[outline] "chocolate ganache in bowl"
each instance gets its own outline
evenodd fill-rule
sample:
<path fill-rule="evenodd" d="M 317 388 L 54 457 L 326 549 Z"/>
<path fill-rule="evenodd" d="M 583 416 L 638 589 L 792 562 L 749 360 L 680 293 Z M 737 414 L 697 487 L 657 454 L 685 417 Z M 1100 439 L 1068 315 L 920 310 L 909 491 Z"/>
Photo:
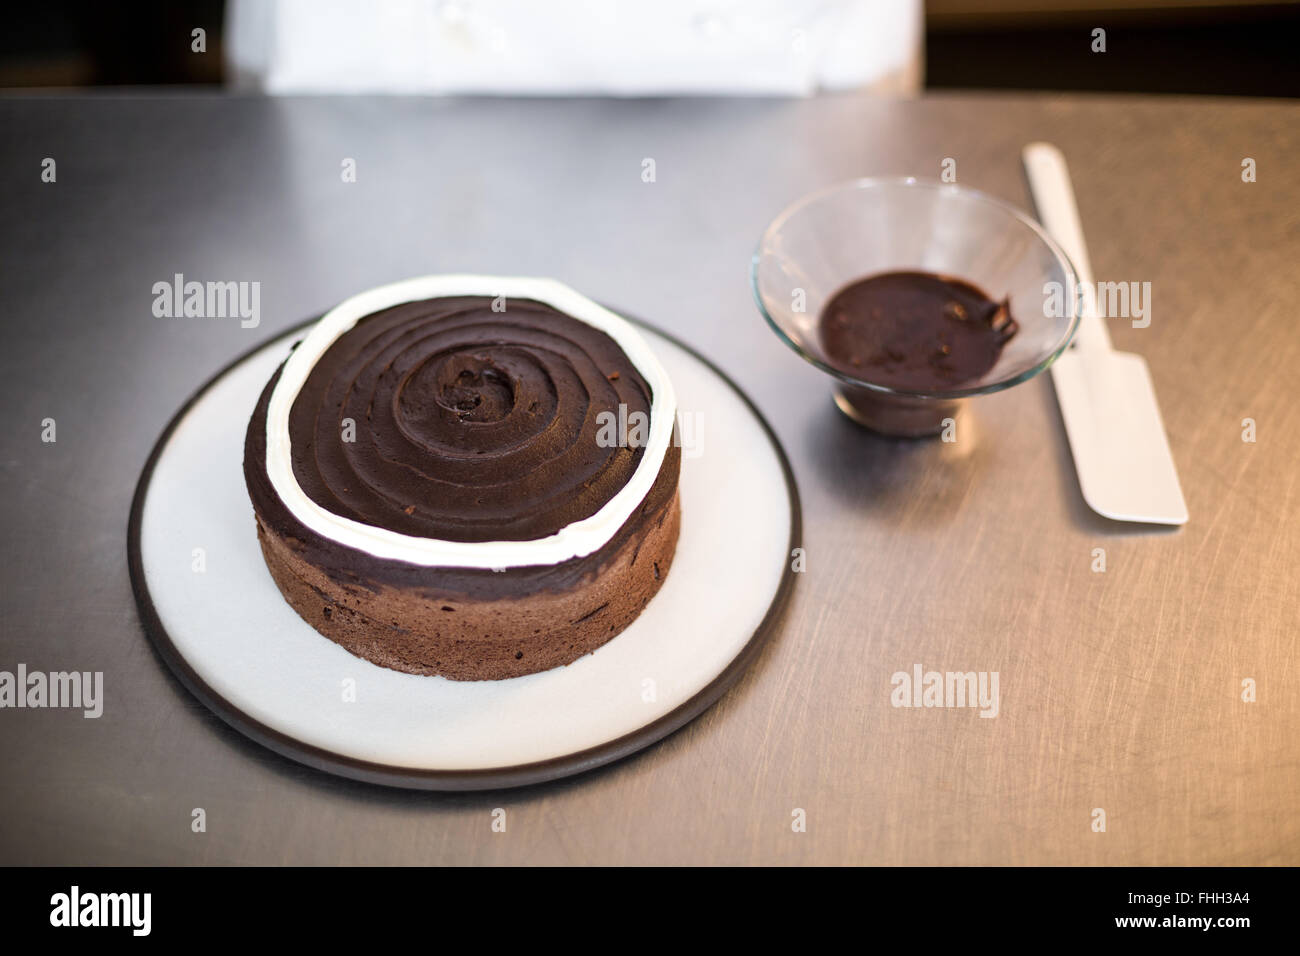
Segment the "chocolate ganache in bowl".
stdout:
<path fill-rule="evenodd" d="M 966 398 L 1011 387 L 1043 371 L 1068 345 L 1078 323 L 1080 306 L 1074 270 L 1063 252 L 1038 224 L 1006 202 L 965 187 L 906 178 L 861 179 L 825 189 L 797 201 L 778 216 L 765 231 L 751 261 L 751 288 L 762 316 L 785 344 L 836 381 L 835 403 L 851 419 L 880 433 L 903 436 L 937 435 L 954 419 Z"/>

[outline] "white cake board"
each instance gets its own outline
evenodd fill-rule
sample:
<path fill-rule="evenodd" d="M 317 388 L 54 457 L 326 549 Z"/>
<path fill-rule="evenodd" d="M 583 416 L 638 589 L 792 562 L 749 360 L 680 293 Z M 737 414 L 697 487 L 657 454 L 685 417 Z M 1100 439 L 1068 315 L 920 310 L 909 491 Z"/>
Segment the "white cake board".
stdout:
<path fill-rule="evenodd" d="M 605 646 L 565 667 L 509 680 L 464 682 L 400 673 L 356 657 L 316 632 L 283 600 L 262 559 L 241 468 L 245 433 L 254 403 L 302 330 L 297 328 L 238 360 L 212 380 L 181 410 L 158 442 L 137 487 L 129 529 L 130 570 L 143 622 L 159 653 L 185 685 L 232 726 L 275 751 L 321 769 L 376 783 L 430 789 L 479 789 L 523 785 L 573 774 L 621 758 L 666 736 L 705 710 L 737 678 L 777 619 L 792 580 L 791 550 L 799 545 L 799 500 L 788 464 L 770 429 L 741 392 L 707 361 L 661 333 L 642 327 L 678 391 L 679 413 L 693 424 L 695 448 L 684 447 L 680 487 L 683 528 L 672 567 L 662 588 L 634 623 Z"/>

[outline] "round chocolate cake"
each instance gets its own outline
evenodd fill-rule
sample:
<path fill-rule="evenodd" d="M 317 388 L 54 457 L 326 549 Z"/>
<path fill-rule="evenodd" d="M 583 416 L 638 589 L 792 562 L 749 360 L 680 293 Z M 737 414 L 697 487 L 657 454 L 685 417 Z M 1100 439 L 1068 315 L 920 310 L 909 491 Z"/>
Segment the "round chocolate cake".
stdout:
<path fill-rule="evenodd" d="M 674 440 L 675 402 L 670 381 L 639 333 L 626 321 L 552 280 L 436 275 L 375 289 L 342 303 L 314 326 L 268 383 L 249 422 L 243 464 L 263 555 L 284 598 L 314 628 L 358 656 L 397 670 L 463 680 L 506 679 L 566 664 L 606 643 L 634 620 L 664 583 L 678 539 L 680 450 Z"/>

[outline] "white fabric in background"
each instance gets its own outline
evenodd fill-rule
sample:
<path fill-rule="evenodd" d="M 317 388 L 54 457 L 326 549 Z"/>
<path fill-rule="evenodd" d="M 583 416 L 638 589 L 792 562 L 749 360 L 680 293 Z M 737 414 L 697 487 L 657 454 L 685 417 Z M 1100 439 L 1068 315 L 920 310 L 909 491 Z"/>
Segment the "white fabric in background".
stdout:
<path fill-rule="evenodd" d="M 809 94 L 821 89 L 846 89 L 874 84 L 918 62 L 921 38 L 921 0 L 507 0 L 230 0 L 226 33 L 227 60 L 236 85 L 276 93 L 461 93 L 547 95 Z"/>

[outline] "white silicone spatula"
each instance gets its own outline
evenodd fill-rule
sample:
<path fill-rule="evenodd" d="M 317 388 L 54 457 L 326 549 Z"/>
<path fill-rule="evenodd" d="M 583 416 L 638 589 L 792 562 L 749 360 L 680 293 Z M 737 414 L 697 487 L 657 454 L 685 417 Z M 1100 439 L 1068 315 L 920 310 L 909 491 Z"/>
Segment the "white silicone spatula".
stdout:
<path fill-rule="evenodd" d="M 1084 499 L 1093 510 L 1110 519 L 1175 525 L 1186 523 L 1188 514 L 1146 362 L 1139 354 L 1115 352 L 1104 319 L 1097 310 L 1094 281 L 1067 166 L 1060 149 L 1048 143 L 1032 143 L 1024 148 L 1023 160 L 1039 220 L 1068 255 L 1084 288 L 1082 318 L 1072 344 L 1050 368 Z"/>

